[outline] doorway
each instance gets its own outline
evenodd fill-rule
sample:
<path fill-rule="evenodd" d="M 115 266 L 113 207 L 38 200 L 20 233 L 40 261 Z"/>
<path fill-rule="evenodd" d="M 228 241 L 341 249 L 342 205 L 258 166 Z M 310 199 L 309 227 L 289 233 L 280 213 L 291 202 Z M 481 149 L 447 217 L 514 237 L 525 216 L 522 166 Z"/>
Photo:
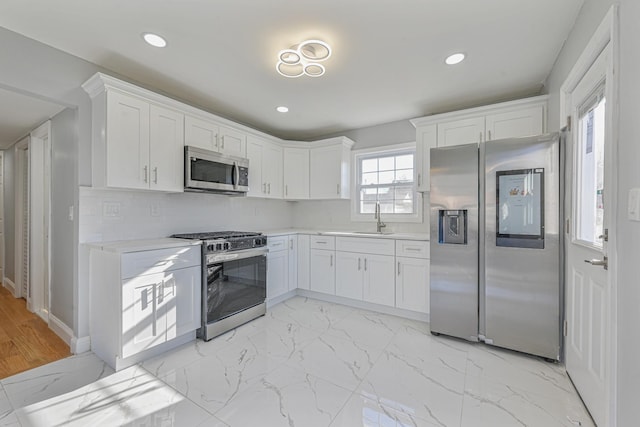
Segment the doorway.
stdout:
<path fill-rule="evenodd" d="M 614 77 L 615 49 L 614 29 L 615 9 L 612 9 L 598 29 L 561 89 L 561 108 L 568 120 L 566 194 L 565 202 L 566 222 L 566 257 L 565 280 L 566 321 L 565 356 L 566 370 L 597 425 L 602 426 L 611 425 L 615 389 L 613 385 L 616 354 L 615 277 L 615 205 L 616 183 L 614 178 L 615 152 L 616 82 Z"/>

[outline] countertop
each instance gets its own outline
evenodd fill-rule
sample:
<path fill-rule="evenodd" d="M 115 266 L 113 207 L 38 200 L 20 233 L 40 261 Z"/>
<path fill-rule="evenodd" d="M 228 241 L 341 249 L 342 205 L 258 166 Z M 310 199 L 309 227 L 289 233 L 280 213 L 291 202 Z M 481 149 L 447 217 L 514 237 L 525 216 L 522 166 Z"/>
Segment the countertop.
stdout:
<path fill-rule="evenodd" d="M 266 236 L 271 237 L 296 234 L 323 235 L 329 236 L 344 237 L 378 238 L 401 240 L 408 240 L 429 241 L 429 233 L 397 233 L 379 234 L 374 232 L 352 231 L 313 230 L 309 229 L 278 229 L 276 230 L 268 230 L 263 232 Z"/>
<path fill-rule="evenodd" d="M 201 244 L 201 241 L 197 240 L 193 240 L 172 238 L 160 238 L 156 239 L 128 240 L 104 242 L 85 243 L 89 247 L 111 252 L 120 253 L 135 252 L 160 249 L 189 246 L 196 246 Z"/>

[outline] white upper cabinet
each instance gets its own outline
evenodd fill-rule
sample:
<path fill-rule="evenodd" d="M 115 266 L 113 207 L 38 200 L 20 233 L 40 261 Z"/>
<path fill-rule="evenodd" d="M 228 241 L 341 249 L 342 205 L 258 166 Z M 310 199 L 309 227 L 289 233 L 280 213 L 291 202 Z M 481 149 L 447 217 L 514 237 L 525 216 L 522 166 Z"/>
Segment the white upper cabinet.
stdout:
<path fill-rule="evenodd" d="M 532 136 L 546 132 L 547 96 L 540 96 L 531 98 L 437 115 L 411 120 L 412 124 L 416 127 L 416 179 L 418 183 L 418 191 L 425 192 L 430 190 L 429 174 L 430 156 L 430 148 L 453 146 L 516 137 Z"/>
<path fill-rule="evenodd" d="M 350 195 L 349 187 L 350 177 L 350 151 L 354 142 L 344 137 L 339 137 L 314 142 L 310 151 L 310 199 L 349 199 Z"/>
<path fill-rule="evenodd" d="M 106 92 L 106 113 L 100 117 L 93 117 L 99 122 L 103 122 L 106 129 L 103 146 L 106 163 L 102 169 L 105 174 L 97 179 L 107 187 L 134 189 L 147 189 L 172 192 L 183 192 L 183 163 L 175 161 L 182 158 L 184 141 L 183 115 L 177 111 L 159 106 L 142 99 L 115 91 Z M 101 155 L 96 153 L 95 160 Z"/>
<path fill-rule="evenodd" d="M 300 200 L 309 199 L 309 185 L 310 163 L 310 150 L 306 148 L 285 147 L 283 156 L 284 172 L 284 198 L 289 199 Z"/>
<path fill-rule="evenodd" d="M 183 137 L 184 133 L 184 116 L 176 111 L 151 104 L 150 109 L 149 179 L 150 189 L 175 192 L 183 192 L 184 182 L 183 171 L 184 163 L 175 159 L 182 159 L 184 143 Z"/>
<path fill-rule="evenodd" d="M 544 124 L 544 115 L 545 109 L 543 105 L 538 105 L 533 107 L 517 109 L 516 110 L 492 114 L 487 115 L 485 124 L 486 128 L 486 140 L 495 140 L 516 137 L 522 137 L 536 135 L 544 133 L 545 129 Z"/>
<path fill-rule="evenodd" d="M 249 136 L 247 142 L 247 157 L 249 160 L 249 189 L 247 196 L 253 197 L 274 198 L 282 198 L 282 177 L 283 148 L 264 139 L 252 136 Z"/>
<path fill-rule="evenodd" d="M 219 125 L 214 122 L 187 115 L 185 117 L 185 145 L 192 146 L 233 156 L 242 157 L 246 157 L 246 134 L 238 130 L 225 126 Z"/>

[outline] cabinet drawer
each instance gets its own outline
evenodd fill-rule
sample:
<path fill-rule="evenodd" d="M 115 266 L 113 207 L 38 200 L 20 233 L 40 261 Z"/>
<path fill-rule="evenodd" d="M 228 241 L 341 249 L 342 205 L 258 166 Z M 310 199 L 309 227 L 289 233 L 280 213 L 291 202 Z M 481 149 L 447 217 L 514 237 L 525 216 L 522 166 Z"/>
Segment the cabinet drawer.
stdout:
<path fill-rule="evenodd" d="M 335 250 L 335 237 L 331 236 L 310 236 L 310 249 L 316 249 Z"/>
<path fill-rule="evenodd" d="M 338 237 L 336 240 L 336 248 L 338 251 L 385 255 L 394 255 L 395 251 L 394 239 L 385 239 L 358 237 Z"/>
<path fill-rule="evenodd" d="M 277 236 L 273 237 L 267 237 L 267 246 L 270 252 L 275 252 L 287 250 L 288 246 L 288 236 Z"/>
<path fill-rule="evenodd" d="M 201 246 L 197 246 L 181 247 L 155 250 L 126 253 L 122 255 L 121 274 L 121 278 L 125 279 L 137 276 L 157 273 L 189 267 L 201 265 Z"/>
<path fill-rule="evenodd" d="M 429 243 L 431 242 L 425 241 L 401 240 L 396 240 L 396 256 L 401 257 L 421 258 L 425 259 L 429 259 Z"/>

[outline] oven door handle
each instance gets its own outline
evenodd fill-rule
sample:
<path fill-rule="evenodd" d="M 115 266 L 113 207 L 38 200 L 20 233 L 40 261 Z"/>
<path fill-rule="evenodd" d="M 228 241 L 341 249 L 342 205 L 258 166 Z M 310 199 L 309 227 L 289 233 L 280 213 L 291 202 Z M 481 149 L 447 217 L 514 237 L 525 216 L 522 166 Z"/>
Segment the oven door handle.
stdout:
<path fill-rule="evenodd" d="M 268 249 L 266 248 L 258 248 L 260 249 L 255 249 L 239 251 L 235 252 L 229 252 L 218 254 L 210 254 L 206 255 L 206 262 L 209 266 L 209 264 L 219 263 L 223 262 L 250 258 L 260 256 L 266 256 Z"/>

